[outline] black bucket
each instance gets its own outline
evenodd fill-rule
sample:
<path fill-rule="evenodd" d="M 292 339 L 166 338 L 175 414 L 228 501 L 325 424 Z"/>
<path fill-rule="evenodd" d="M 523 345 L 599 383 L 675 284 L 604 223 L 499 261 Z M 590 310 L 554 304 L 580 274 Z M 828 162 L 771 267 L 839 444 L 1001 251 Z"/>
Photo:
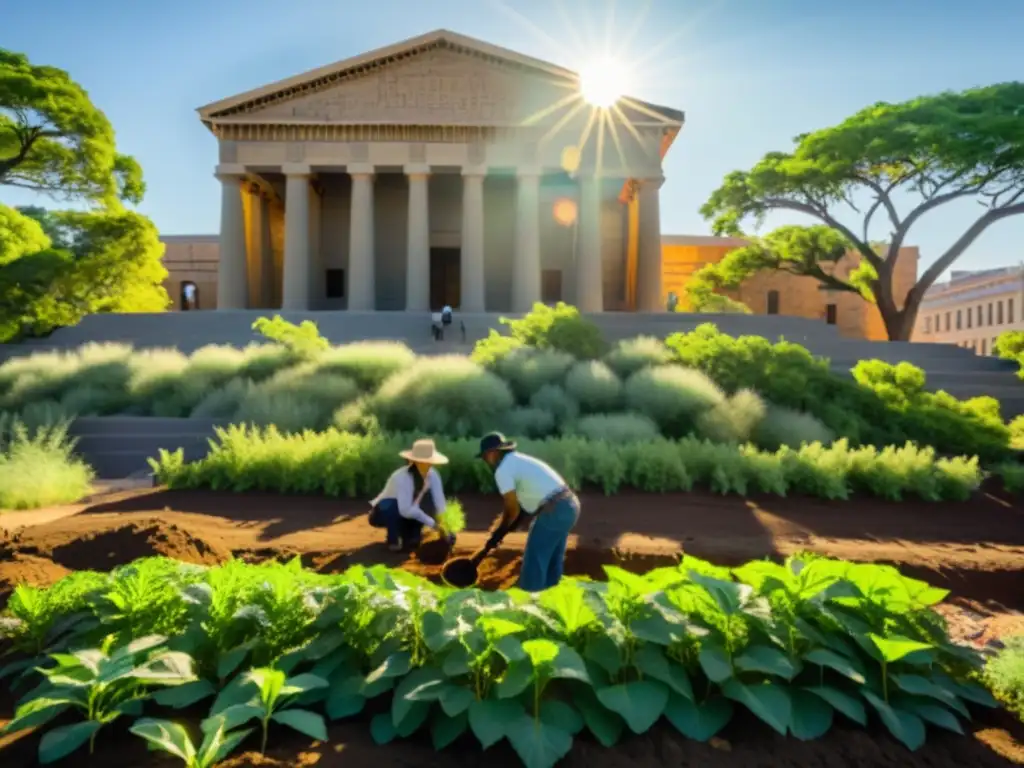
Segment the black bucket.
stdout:
<path fill-rule="evenodd" d="M 469 588 L 476 584 L 478 575 L 477 566 L 470 557 L 460 557 L 447 561 L 442 570 L 442 579 L 448 586 L 459 589 Z"/>

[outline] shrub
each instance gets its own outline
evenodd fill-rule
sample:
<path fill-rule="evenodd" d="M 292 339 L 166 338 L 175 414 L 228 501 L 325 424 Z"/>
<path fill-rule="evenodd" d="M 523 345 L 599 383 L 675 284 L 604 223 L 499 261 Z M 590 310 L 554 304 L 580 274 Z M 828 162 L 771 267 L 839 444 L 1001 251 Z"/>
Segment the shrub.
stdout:
<path fill-rule="evenodd" d="M 564 425 L 572 421 L 579 415 L 579 404 L 562 387 L 551 384 L 546 384 L 541 387 L 530 396 L 529 403 L 531 407 L 541 409 L 548 412 L 554 417 L 556 424 Z"/>
<path fill-rule="evenodd" d="M 593 441 L 605 441 L 616 444 L 638 441 L 649 441 L 658 439 L 660 436 L 657 425 L 649 417 L 634 413 L 611 413 L 609 414 L 593 414 L 582 417 L 572 425 L 572 432 Z"/>
<path fill-rule="evenodd" d="M 196 418 L 222 420 L 229 420 L 236 414 L 243 401 L 252 394 L 257 387 L 255 383 L 247 379 L 236 378 L 230 381 L 225 385 L 206 394 L 193 409 L 189 416 Z"/>
<path fill-rule="evenodd" d="M 1004 488 L 1007 492 L 1013 495 L 1019 495 L 1024 493 L 1024 465 L 1014 462 L 1004 462 L 997 465 L 993 468 L 992 474 L 1001 480 Z"/>
<path fill-rule="evenodd" d="M 582 411 L 592 413 L 613 411 L 621 408 L 623 397 L 623 384 L 613 371 L 605 364 L 599 361 L 582 361 L 575 364 L 566 376 L 565 385 L 567 392 L 579 402 Z"/>
<path fill-rule="evenodd" d="M 543 386 L 561 383 L 575 360 L 572 356 L 556 350 L 523 347 L 513 351 L 498 361 L 493 369 L 501 378 L 508 382 L 514 392 L 521 402 L 525 402 Z"/>
<path fill-rule="evenodd" d="M 552 413 L 542 408 L 529 406 L 513 408 L 501 417 L 500 423 L 502 431 L 508 435 L 514 437 L 543 438 L 552 435 L 556 430 L 556 418 Z"/>
<path fill-rule="evenodd" d="M 314 362 L 297 367 L 280 371 L 268 380 L 252 386 L 246 391 L 232 417 L 235 422 L 267 426 L 274 424 L 283 431 L 292 432 L 308 429 L 323 429 L 330 425 L 334 412 L 343 405 L 355 399 L 359 393 L 359 387 L 348 377 L 338 374 L 328 374 L 317 369 Z"/>
<path fill-rule="evenodd" d="M 604 358 L 604 362 L 620 377 L 624 379 L 643 368 L 664 365 L 672 362 L 673 356 L 669 349 L 662 340 L 654 337 L 641 336 L 636 338 L 619 341 Z"/>
<path fill-rule="evenodd" d="M 694 431 L 697 419 L 702 413 L 724 402 L 725 396 L 712 380 L 698 370 L 671 365 L 643 369 L 632 375 L 625 385 L 626 402 L 629 409 L 646 415 L 658 424 L 663 434 L 670 437 L 680 437 Z"/>
<path fill-rule="evenodd" d="M 1018 361 L 1024 354 L 1024 331 L 1006 331 L 998 335 L 993 350 L 1000 358 Z"/>
<path fill-rule="evenodd" d="M 1019 415 L 1009 422 L 1008 427 L 1012 448 L 1019 450 L 1024 448 L 1024 415 Z"/>
<path fill-rule="evenodd" d="M 252 323 L 252 329 L 269 340 L 287 348 L 294 354 L 303 359 L 313 359 L 329 347 L 329 341 L 320 335 L 317 325 L 312 321 L 306 320 L 296 325 L 284 319 L 279 315 L 274 315 L 273 318 L 261 317 Z"/>
<path fill-rule="evenodd" d="M 996 697 L 1002 701 L 1010 711 L 1014 712 L 1020 720 L 1024 720 L 1024 635 L 1006 638 L 1005 647 L 987 661 L 984 674 L 986 682 Z"/>
<path fill-rule="evenodd" d="M 833 442 L 836 436 L 819 420 L 812 415 L 774 404 L 768 404 L 763 417 L 754 430 L 752 438 L 757 445 L 766 450 L 776 450 L 782 446 L 798 448 L 802 445 L 818 442 L 825 444 Z"/>
<path fill-rule="evenodd" d="M 842 500 L 858 491 L 895 499 L 910 495 L 926 499 L 966 499 L 979 486 L 982 475 L 976 459 L 937 459 L 933 451 L 911 445 L 879 451 L 871 447 L 852 449 L 842 439 L 830 447 L 817 444 L 770 453 L 752 447 L 710 443 L 692 437 L 673 442 L 662 438 L 627 443 L 597 442 L 577 436 L 539 441 L 521 441 L 522 450 L 550 462 L 573 488 L 592 486 L 611 494 L 626 486 L 658 492 L 704 487 L 720 493 L 790 493 Z M 181 452 L 163 452 L 154 465 L 160 481 L 174 488 L 206 487 L 368 497 L 378 492 L 394 468 L 396 454 L 408 442 L 408 435 L 357 435 L 334 430 L 287 435 L 278 430 L 234 426 L 219 430 L 210 454 L 197 462 L 184 463 Z M 439 440 L 439 447 L 451 460 L 443 470 L 446 488 L 452 491 L 493 491 L 493 476 L 476 458 L 478 442 L 474 439 Z"/>
<path fill-rule="evenodd" d="M 316 362 L 318 369 L 325 372 L 341 374 L 353 380 L 364 390 L 368 391 L 376 389 L 391 375 L 407 368 L 416 361 L 416 354 L 404 344 L 396 342 L 381 342 L 359 342 L 330 348 L 318 356 Z"/>
<path fill-rule="evenodd" d="M 492 328 L 487 337 L 476 342 L 471 355 L 471 359 L 478 364 L 492 369 L 503 359 L 514 351 L 524 347 L 523 342 L 510 336 L 504 336 Z"/>
<path fill-rule="evenodd" d="M 718 403 L 698 415 L 696 421 L 696 431 L 699 436 L 717 442 L 743 443 L 751 440 L 757 426 L 765 416 L 766 406 L 758 394 L 750 390 L 741 390 L 731 397 Z"/>
<path fill-rule="evenodd" d="M 424 432 L 429 434 L 459 436 L 488 432 L 515 403 L 507 383 L 463 356 L 440 356 L 418 361 L 410 367 L 389 377 L 370 401 L 370 412 L 375 415 L 384 429 L 392 431 Z"/>
<path fill-rule="evenodd" d="M 582 316 L 575 307 L 559 302 L 554 308 L 537 302 L 529 313 L 518 319 L 502 319 L 502 323 L 508 327 L 510 336 L 525 345 L 541 349 L 550 349 L 560 351 L 582 360 L 600 358 L 604 353 L 606 345 L 597 326 Z"/>
<path fill-rule="evenodd" d="M 22 510 L 74 502 L 89 494 L 93 477 L 92 469 L 73 454 L 74 441 L 69 438 L 66 423 L 52 424 L 31 429 L 19 420 L 0 413 L 0 509 Z"/>

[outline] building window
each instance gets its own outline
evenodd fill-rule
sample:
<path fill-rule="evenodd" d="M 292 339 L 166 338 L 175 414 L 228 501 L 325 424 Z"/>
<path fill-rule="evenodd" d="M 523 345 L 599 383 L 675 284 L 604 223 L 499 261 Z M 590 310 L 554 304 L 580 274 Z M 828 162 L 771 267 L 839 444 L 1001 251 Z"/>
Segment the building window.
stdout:
<path fill-rule="evenodd" d="M 1007 300 L 1007 324 L 1014 324 L 1014 300 L 1011 298 Z"/>
<path fill-rule="evenodd" d="M 1004 322 L 1004 306 L 1001 300 L 997 302 L 997 324 L 1002 325 Z"/>
<path fill-rule="evenodd" d="M 326 298 L 331 299 L 341 299 L 345 297 L 345 269 L 326 269 Z"/>
<path fill-rule="evenodd" d="M 987 325 L 989 326 L 993 325 L 993 305 L 990 301 L 987 306 Z"/>
<path fill-rule="evenodd" d="M 956 310 L 956 329 L 961 331 L 962 327 L 962 310 Z"/>
<path fill-rule="evenodd" d="M 779 314 L 780 302 L 779 292 L 775 290 L 772 290 L 767 293 L 767 314 L 771 315 L 775 315 Z"/>
<path fill-rule="evenodd" d="M 924 334 L 930 334 L 932 329 L 931 317 L 926 317 L 924 323 Z"/>
<path fill-rule="evenodd" d="M 837 304 L 831 303 L 826 305 L 826 323 L 830 325 L 837 325 Z"/>
<path fill-rule="evenodd" d="M 198 289 L 194 282 L 190 281 L 183 281 L 180 286 L 180 307 L 181 311 L 193 311 L 199 309 L 199 294 Z"/>
<path fill-rule="evenodd" d="M 980 346 L 981 344 L 981 350 L 980 350 L 982 355 L 986 355 L 987 353 L 987 343 L 985 339 L 981 339 Z"/>
<path fill-rule="evenodd" d="M 972 323 L 973 313 L 969 307 L 966 311 L 966 328 L 972 328 Z"/>
<path fill-rule="evenodd" d="M 562 300 L 562 271 L 557 269 L 548 269 L 541 272 L 541 299 L 542 303 L 554 305 Z"/>
<path fill-rule="evenodd" d="M 951 330 L 951 312 L 945 312 L 945 329 L 947 332 Z"/>
<path fill-rule="evenodd" d="M 977 308 L 977 326 L 982 328 L 983 322 L 983 309 L 980 304 Z"/>

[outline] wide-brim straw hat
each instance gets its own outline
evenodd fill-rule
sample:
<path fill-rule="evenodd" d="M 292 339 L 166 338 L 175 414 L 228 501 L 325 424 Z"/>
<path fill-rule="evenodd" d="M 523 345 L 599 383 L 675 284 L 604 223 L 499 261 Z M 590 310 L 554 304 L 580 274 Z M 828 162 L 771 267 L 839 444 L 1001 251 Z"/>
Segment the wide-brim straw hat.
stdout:
<path fill-rule="evenodd" d="M 410 449 L 400 452 L 400 456 L 405 459 L 412 462 L 436 465 L 446 465 L 449 461 L 448 457 L 438 451 L 433 440 L 429 439 L 421 439 L 415 441 Z"/>

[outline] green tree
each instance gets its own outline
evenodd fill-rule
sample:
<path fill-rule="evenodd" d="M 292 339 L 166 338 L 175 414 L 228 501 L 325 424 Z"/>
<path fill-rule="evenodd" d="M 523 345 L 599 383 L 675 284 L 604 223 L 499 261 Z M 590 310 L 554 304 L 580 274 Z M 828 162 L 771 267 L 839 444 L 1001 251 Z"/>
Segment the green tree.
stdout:
<path fill-rule="evenodd" d="M 863 266 L 850 278 L 833 274 L 834 249 L 811 250 L 790 232 L 779 235 L 772 248 L 734 258 L 730 272 L 744 266 L 753 271 L 782 267 L 791 272 L 816 278 L 829 288 L 874 297 L 891 340 L 908 340 L 925 292 L 988 227 L 1002 219 L 1024 212 L 1024 83 L 1012 82 L 958 92 L 948 92 L 896 104 L 880 103 L 864 109 L 838 125 L 797 137 L 793 151 L 769 153 L 750 170 L 730 173 L 701 209 L 717 234 L 741 235 L 745 220 L 761 220 L 769 212 L 782 210 L 803 213 L 831 230 L 861 256 Z M 893 278 L 899 252 L 914 224 L 924 215 L 955 200 L 974 198 L 985 209 L 938 257 L 903 298 L 896 295 Z M 871 241 L 872 222 L 879 216 L 886 218 L 889 233 L 882 249 Z M 850 207 L 860 218 L 859 226 L 849 226 L 840 219 L 840 208 Z M 901 211 L 905 199 L 913 202 L 909 210 Z M 785 250 L 791 245 L 804 250 Z"/>
<path fill-rule="evenodd" d="M 16 244 L 8 250 L 16 256 L 5 262 L 0 259 L 0 343 L 24 336 L 45 334 L 58 327 L 76 324 L 86 314 L 101 312 L 154 312 L 166 310 L 170 302 L 162 283 L 168 273 L 162 264 L 163 246 L 151 221 L 138 213 L 123 209 L 82 212 L 49 212 L 50 220 L 65 236 L 72 247 L 55 248 L 36 221 L 0 204 L 0 252 L 8 242 Z M 17 242 L 4 230 L 5 222 L 16 222 L 10 231 L 32 231 L 32 241 L 16 254 Z"/>
<path fill-rule="evenodd" d="M 144 186 L 140 167 L 132 157 L 117 153 L 113 128 L 103 112 L 92 103 L 86 91 L 64 71 L 53 67 L 33 65 L 26 56 L 0 48 L 0 184 L 24 188 L 67 200 L 83 200 L 112 206 L 120 200 L 136 204 L 143 198 Z"/>

